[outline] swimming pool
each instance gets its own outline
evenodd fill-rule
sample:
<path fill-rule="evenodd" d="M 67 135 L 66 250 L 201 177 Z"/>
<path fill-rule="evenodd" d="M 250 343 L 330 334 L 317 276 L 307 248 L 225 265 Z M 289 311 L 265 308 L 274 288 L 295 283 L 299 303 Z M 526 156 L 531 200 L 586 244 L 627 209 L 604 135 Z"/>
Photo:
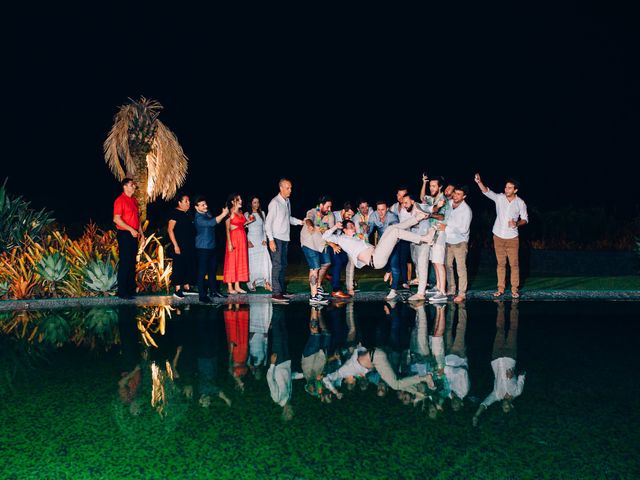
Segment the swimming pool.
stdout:
<path fill-rule="evenodd" d="M 640 475 L 637 460 L 639 401 L 636 344 L 640 304 L 631 302 L 470 302 L 439 307 L 371 302 L 336 304 L 317 310 L 303 304 L 279 305 L 264 304 L 167 307 L 123 307 L 0 313 L 0 400 L 0 478 L 274 478 L 413 478 L 631 478 Z M 333 371 L 348 363 L 359 344 L 386 362 L 363 377 L 347 376 L 331 385 L 343 398 L 334 396 L 315 374 Z M 495 371 L 511 371 L 506 385 L 496 386 L 497 401 L 480 414 L 476 428 L 472 424 L 473 416 L 495 387 Z M 389 367 L 398 378 L 418 378 L 401 394 L 386 386 L 379 373 Z M 290 401 L 283 407 L 275 401 L 287 397 L 289 360 L 292 379 Z M 276 368 L 268 372 L 272 353 L 277 351 Z M 513 393 L 511 401 L 504 402 L 504 391 Z M 517 377 L 526 371 L 522 386 Z"/>

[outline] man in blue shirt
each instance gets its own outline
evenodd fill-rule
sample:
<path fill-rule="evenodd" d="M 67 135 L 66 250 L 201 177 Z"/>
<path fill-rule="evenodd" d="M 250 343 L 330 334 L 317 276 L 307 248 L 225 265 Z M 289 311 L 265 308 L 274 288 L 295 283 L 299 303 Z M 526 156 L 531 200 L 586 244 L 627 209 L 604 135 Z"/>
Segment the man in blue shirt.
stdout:
<path fill-rule="evenodd" d="M 380 201 L 376 202 L 376 210 L 370 215 L 368 220 L 370 235 L 374 235 L 374 231 L 378 233 L 378 238 L 381 238 L 384 232 L 388 226 L 399 223 L 398 215 L 390 211 L 386 201 Z M 390 300 L 397 296 L 397 290 L 400 280 L 401 273 L 400 266 L 400 258 L 398 250 L 398 245 L 396 245 L 386 267 L 386 272 L 385 277 L 386 279 L 390 270 L 392 277 L 391 289 L 386 298 Z"/>
<path fill-rule="evenodd" d="M 229 211 L 225 206 L 216 218 L 209 211 L 205 196 L 198 196 L 195 202 L 195 221 L 196 233 L 195 242 L 197 265 L 197 282 L 199 294 L 199 298 L 202 303 L 211 303 L 211 300 L 207 294 L 207 285 L 212 296 L 222 298 L 226 296 L 219 291 L 218 282 L 216 278 L 217 270 L 217 260 L 215 248 L 215 233 L 214 228 L 218 224 L 227 216 Z M 208 280 L 205 285 L 205 275 Z"/>

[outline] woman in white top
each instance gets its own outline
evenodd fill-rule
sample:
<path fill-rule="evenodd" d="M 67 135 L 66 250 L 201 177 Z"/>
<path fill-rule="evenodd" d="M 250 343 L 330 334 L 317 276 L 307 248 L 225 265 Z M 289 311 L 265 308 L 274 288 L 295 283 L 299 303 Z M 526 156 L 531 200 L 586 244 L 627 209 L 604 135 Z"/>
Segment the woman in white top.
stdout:
<path fill-rule="evenodd" d="M 264 227 L 265 215 L 260 206 L 260 201 L 258 197 L 252 197 L 251 202 L 251 212 L 246 212 L 245 216 L 249 221 L 249 217 L 253 215 L 254 220 L 246 223 L 248 243 L 249 272 L 250 278 L 248 284 L 249 291 L 255 291 L 257 286 L 263 286 L 266 290 L 271 291 L 271 274 L 272 268 L 271 259 L 268 251 L 267 240 Z"/>

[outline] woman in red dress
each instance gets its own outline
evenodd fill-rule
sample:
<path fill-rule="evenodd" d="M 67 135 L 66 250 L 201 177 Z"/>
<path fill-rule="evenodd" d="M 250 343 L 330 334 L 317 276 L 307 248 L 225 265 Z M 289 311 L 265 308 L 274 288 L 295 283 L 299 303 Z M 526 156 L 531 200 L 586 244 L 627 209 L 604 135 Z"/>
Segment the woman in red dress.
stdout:
<path fill-rule="evenodd" d="M 228 287 L 228 294 L 247 293 L 240 286 L 240 282 L 248 282 L 249 278 L 248 251 L 247 235 L 244 227 L 247 220 L 242 213 L 242 200 L 239 194 L 232 194 L 227 202 L 230 213 L 226 221 L 226 230 L 227 236 L 223 278 Z"/>
<path fill-rule="evenodd" d="M 244 384 L 243 379 L 248 371 L 248 367 L 247 363 L 249 352 L 249 312 L 248 308 L 244 308 L 237 304 L 229 304 L 227 310 L 224 310 L 223 314 L 229 350 L 229 371 L 235 382 L 238 389 L 244 392 Z"/>

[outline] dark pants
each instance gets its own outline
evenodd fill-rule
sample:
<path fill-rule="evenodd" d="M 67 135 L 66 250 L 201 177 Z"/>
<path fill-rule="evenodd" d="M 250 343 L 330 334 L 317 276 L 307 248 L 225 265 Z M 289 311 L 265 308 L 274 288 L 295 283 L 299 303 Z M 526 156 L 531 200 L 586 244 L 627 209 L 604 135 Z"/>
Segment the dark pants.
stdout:
<path fill-rule="evenodd" d="M 218 292 L 218 282 L 216 278 L 217 270 L 217 264 L 216 249 L 195 249 L 197 262 L 197 282 L 200 299 L 204 299 L 207 295 L 207 285 L 210 293 Z M 205 276 L 209 277 L 205 284 Z"/>
<path fill-rule="evenodd" d="M 137 249 L 137 239 L 133 237 L 129 231 L 121 230 L 117 230 L 117 239 L 119 251 L 118 282 L 118 288 L 117 292 L 118 296 L 130 296 L 135 295 L 136 290 L 135 279 L 136 259 Z"/>
<path fill-rule="evenodd" d="M 397 289 L 400 283 L 401 277 L 400 249 L 400 243 L 409 243 L 402 241 L 395 246 L 393 251 L 389 259 L 388 265 L 392 274 L 392 278 L 391 289 Z M 405 280 L 406 278 L 406 263 L 405 265 Z"/>
<path fill-rule="evenodd" d="M 291 359 L 289 352 L 288 339 L 288 332 L 287 330 L 284 316 L 281 311 L 282 307 L 275 306 L 273 310 L 272 320 L 270 334 L 271 332 L 271 352 L 277 354 L 276 366 L 286 361 Z"/>
<path fill-rule="evenodd" d="M 331 273 L 332 277 L 331 281 L 332 289 L 335 292 L 341 290 L 341 273 L 345 268 L 349 260 L 347 253 L 343 251 L 339 253 L 335 253 L 331 249 L 332 262 L 331 267 Z"/>
<path fill-rule="evenodd" d="M 410 247 L 410 242 L 405 240 L 400 240 L 396 247 L 398 249 L 399 261 L 399 267 L 400 271 L 399 280 L 402 283 L 406 283 L 408 274 L 407 268 L 407 264 L 410 260 L 411 256 Z"/>
<path fill-rule="evenodd" d="M 194 279 L 195 253 L 193 248 L 183 248 L 180 255 L 174 253 L 173 257 L 172 284 L 175 286 L 189 285 L 193 284 Z"/>
<path fill-rule="evenodd" d="M 276 295 L 285 293 L 285 276 L 287 265 L 288 246 L 289 242 L 275 239 L 276 247 L 276 252 L 270 252 L 272 263 L 272 281 L 273 295 Z"/>

